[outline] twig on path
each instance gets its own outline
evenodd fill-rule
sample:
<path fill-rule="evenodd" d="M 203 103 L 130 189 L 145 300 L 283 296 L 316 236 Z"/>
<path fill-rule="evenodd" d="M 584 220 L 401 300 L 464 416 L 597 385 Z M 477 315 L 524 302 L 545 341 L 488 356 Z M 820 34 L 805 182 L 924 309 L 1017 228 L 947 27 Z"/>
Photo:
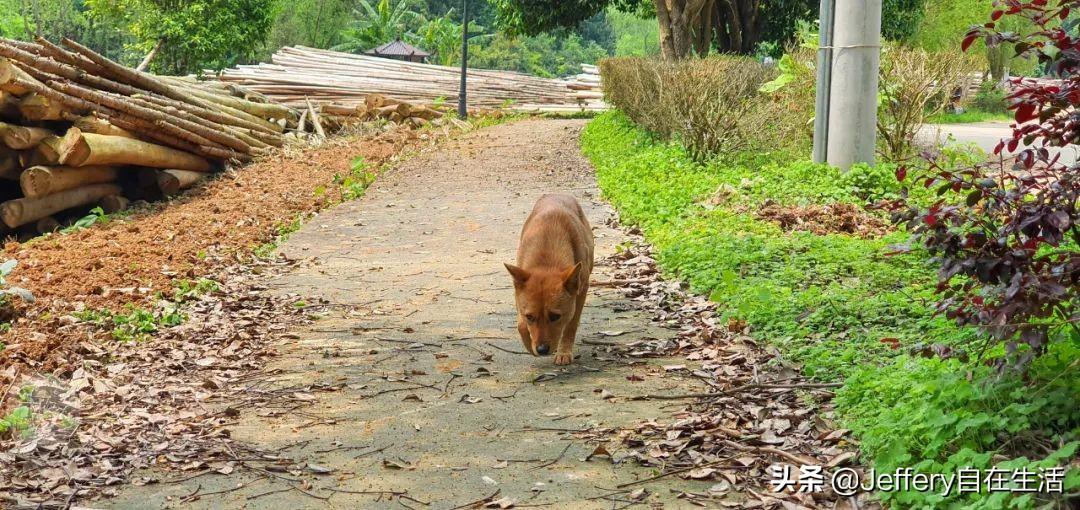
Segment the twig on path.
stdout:
<path fill-rule="evenodd" d="M 559 374 L 553 373 L 543 373 L 534 378 L 531 382 L 532 384 L 536 384 L 541 382 L 545 382 L 551 380 L 553 380 L 559 377 Z"/>
<path fill-rule="evenodd" d="M 66 499 L 62 509 L 67 510 L 71 508 L 73 500 L 82 489 L 82 488 L 76 485 L 71 493 Z"/>
<path fill-rule="evenodd" d="M 378 341 L 398 343 L 411 345 L 414 344 L 420 344 L 422 345 L 439 348 L 443 345 L 434 343 L 417 341 L 416 340 L 396 339 L 375 337 L 374 340 Z"/>
<path fill-rule="evenodd" d="M 326 490 L 337 493 L 368 495 L 388 495 L 412 501 L 425 506 L 429 506 L 431 502 L 426 502 L 413 497 L 409 496 L 407 491 L 383 490 L 354 490 L 330 488 L 323 488 Z"/>
<path fill-rule="evenodd" d="M 520 385 L 515 388 L 515 389 L 512 394 L 501 396 L 495 395 L 491 395 L 492 398 L 500 400 L 509 399 L 515 397 L 516 395 L 520 390 L 522 386 Z"/>
<path fill-rule="evenodd" d="M 602 341 L 596 340 L 582 339 L 580 343 L 588 345 L 607 346 L 617 346 L 622 344 L 612 341 Z"/>
<path fill-rule="evenodd" d="M 750 383 L 741 386 L 718 392 L 694 393 L 670 395 L 642 395 L 629 397 L 628 400 L 673 400 L 699 398 L 712 398 L 725 396 L 749 390 L 758 389 L 812 389 L 833 388 L 841 386 L 843 383 L 807 383 L 785 384 Z"/>
<path fill-rule="evenodd" d="M 673 475 L 701 468 L 710 467 L 720 464 L 729 460 L 729 458 L 727 458 L 699 465 L 692 466 L 675 470 L 662 473 L 651 477 L 636 481 L 617 485 L 616 488 L 621 489 L 632 486 L 650 482 Z M 736 466 L 725 466 L 725 468 L 733 468 Z"/>
<path fill-rule="evenodd" d="M 200 493 L 201 488 L 201 484 L 197 487 L 195 491 L 181 499 L 179 503 L 185 503 L 207 496 L 232 492 L 243 488 L 249 485 L 267 479 L 263 476 L 248 482 L 242 482 L 231 488 L 205 493 Z"/>
<path fill-rule="evenodd" d="M 637 278 L 633 279 L 616 279 L 600 281 L 590 281 L 589 286 L 592 287 L 618 287 L 630 284 L 645 283 L 649 283 L 654 280 L 650 278 Z"/>
<path fill-rule="evenodd" d="M 799 465 L 814 465 L 820 462 L 815 459 L 784 451 L 774 447 L 764 446 L 753 446 L 743 445 L 734 441 L 728 440 L 723 440 L 724 444 L 741 451 L 749 451 L 763 453 L 767 453 L 783 457 Z"/>
<path fill-rule="evenodd" d="M 536 466 L 532 468 L 534 470 L 541 469 L 552 465 L 560 461 L 564 457 L 569 448 L 574 444 L 572 440 L 566 446 L 559 455 L 559 456 L 552 460 L 543 464 Z"/>
<path fill-rule="evenodd" d="M 524 428 L 512 432 L 517 432 L 521 433 L 528 432 L 564 432 L 579 433 L 588 432 L 592 430 L 592 428 L 576 429 L 565 428 L 545 427 L 532 427 L 528 428 Z"/>
<path fill-rule="evenodd" d="M 448 391 L 449 387 L 453 380 L 461 376 L 457 374 L 452 372 L 451 371 L 451 376 L 449 380 L 445 383 L 443 390 L 443 394 L 444 396 L 448 395 Z"/>
<path fill-rule="evenodd" d="M 264 496 L 276 494 L 293 490 L 291 487 L 285 487 L 287 488 L 277 489 L 245 497 L 247 500 L 251 500 L 259 498 Z"/>
<path fill-rule="evenodd" d="M 358 397 L 362 399 L 367 398 L 371 398 L 385 394 L 396 392 L 423 389 L 431 389 L 437 391 L 443 391 L 439 388 L 435 387 L 432 385 L 426 385 L 419 383 L 411 382 L 414 386 L 394 388 L 385 389 L 368 395 L 361 395 Z"/>
<path fill-rule="evenodd" d="M 532 354 L 524 351 L 517 351 L 501 347 L 490 342 L 485 342 L 485 344 L 491 347 L 499 350 L 505 352 L 513 354 L 519 354 L 530 355 Z"/>
<path fill-rule="evenodd" d="M 321 450 L 316 450 L 315 453 L 319 454 L 323 454 L 332 452 L 336 451 L 352 449 L 363 449 L 372 447 L 374 445 L 356 445 L 354 446 L 344 445 L 333 448 Z"/>
<path fill-rule="evenodd" d="M 357 459 L 381 452 L 393 446 L 393 442 L 389 444 L 377 449 L 362 453 L 352 458 Z"/>
<path fill-rule="evenodd" d="M 159 483 L 166 484 L 170 484 L 179 483 L 193 479 L 216 471 L 212 469 L 208 469 L 192 475 L 176 479 L 162 481 Z"/>
<path fill-rule="evenodd" d="M 479 504 L 486 503 L 491 501 L 500 493 L 501 489 L 497 489 L 492 494 L 484 498 L 479 499 L 468 503 L 451 508 L 450 510 L 459 510 L 474 507 Z"/>
<path fill-rule="evenodd" d="M 3 409 L 3 405 L 5 401 L 7 396 L 11 389 L 18 380 L 20 372 L 17 368 L 11 381 L 5 389 L 3 393 L 0 393 L 0 409 Z"/>
<path fill-rule="evenodd" d="M 321 496 L 307 491 L 299 487 L 294 486 L 290 485 L 292 489 L 313 498 L 325 501 L 329 500 L 331 496 Z"/>

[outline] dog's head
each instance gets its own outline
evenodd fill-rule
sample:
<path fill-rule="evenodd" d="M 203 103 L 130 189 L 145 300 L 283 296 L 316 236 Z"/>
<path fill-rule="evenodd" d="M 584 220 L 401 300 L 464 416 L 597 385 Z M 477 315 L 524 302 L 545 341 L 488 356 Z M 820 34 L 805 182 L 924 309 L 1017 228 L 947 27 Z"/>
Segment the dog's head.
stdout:
<path fill-rule="evenodd" d="M 564 270 L 544 271 L 529 271 L 510 264 L 504 264 L 513 277 L 519 328 L 523 326 L 528 328 L 529 340 L 523 340 L 528 351 L 534 355 L 547 355 L 556 348 L 566 326 L 576 311 L 576 295 L 578 290 L 581 262 Z"/>

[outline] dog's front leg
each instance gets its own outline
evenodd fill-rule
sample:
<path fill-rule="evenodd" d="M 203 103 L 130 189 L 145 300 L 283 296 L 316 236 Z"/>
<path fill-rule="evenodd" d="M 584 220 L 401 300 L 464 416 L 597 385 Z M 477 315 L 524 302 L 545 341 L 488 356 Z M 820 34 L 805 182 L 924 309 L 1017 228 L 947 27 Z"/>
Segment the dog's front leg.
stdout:
<path fill-rule="evenodd" d="M 531 337 L 529 330 L 525 321 L 519 317 L 517 328 L 526 351 L 532 354 L 533 352 Z"/>
<path fill-rule="evenodd" d="M 584 303 L 584 296 L 580 296 L 577 301 L 575 314 L 571 321 L 567 326 L 559 343 L 554 362 L 555 365 L 568 365 L 572 363 L 574 358 L 573 349 Z"/>

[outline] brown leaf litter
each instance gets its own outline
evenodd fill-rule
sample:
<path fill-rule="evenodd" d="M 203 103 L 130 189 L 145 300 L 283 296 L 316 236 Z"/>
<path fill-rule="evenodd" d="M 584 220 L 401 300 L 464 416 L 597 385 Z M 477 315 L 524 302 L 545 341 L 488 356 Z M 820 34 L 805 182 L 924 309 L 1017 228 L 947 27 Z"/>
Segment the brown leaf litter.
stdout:
<path fill-rule="evenodd" d="M 13 322 L 11 331 L 0 337 L 7 347 L 0 351 L 0 371 L 10 366 L 62 376 L 75 370 L 72 348 L 88 338 L 66 334 L 59 319 L 74 310 L 104 308 L 118 310 L 130 302 L 145 307 L 159 293 L 171 294 L 174 278 L 193 278 L 210 271 L 222 261 L 233 263 L 250 249 L 274 239 L 277 228 L 339 201 L 342 191 L 333 183 L 335 175 L 348 175 L 353 158 L 361 155 L 373 170 L 408 148 L 421 147 L 448 134 L 448 129 L 422 133 L 401 129 L 328 141 L 320 147 L 279 151 L 239 170 L 232 170 L 171 201 L 144 205 L 129 216 L 68 235 L 55 234 L 25 243 L 8 242 L 0 259 L 16 258 L 19 264 L 7 283 L 31 290 L 38 300 L 20 310 L 22 318 Z"/>
<path fill-rule="evenodd" d="M 333 388 L 286 388 L 270 390 L 266 378 L 273 375 L 258 373 L 289 325 L 305 321 L 306 317 L 295 305 L 298 296 L 271 296 L 254 282 L 286 269 L 290 262 L 262 262 L 248 268 L 234 267 L 213 276 L 222 282 L 220 291 L 199 299 L 184 310 L 190 318 L 183 325 L 165 329 L 150 341 L 124 343 L 83 341 L 76 347 L 81 363 L 68 380 L 30 375 L 22 377 L 13 365 L 1 375 L 18 382 L 20 387 L 32 388 L 28 396 L 4 395 L 30 408 L 34 417 L 30 430 L 0 436 L 0 506 L 7 508 L 65 508 L 72 500 L 110 494 L 113 486 L 126 480 L 134 469 L 167 462 L 185 473 L 255 468 L 252 463 L 296 463 L 273 452 L 258 451 L 230 439 L 227 427 L 241 408 L 290 409 L 303 404 L 293 394 Z M 69 337 L 93 338 L 93 324 L 62 320 Z"/>
<path fill-rule="evenodd" d="M 707 493 L 684 493 L 681 498 L 696 506 L 739 508 L 876 508 L 864 493 L 855 500 L 838 496 L 829 488 L 827 475 L 822 492 L 799 492 L 796 486 L 777 493 L 770 484 L 776 470 L 788 465 L 798 479 L 801 466 L 823 466 L 827 470 L 852 463 L 857 456 L 852 439 L 834 425 L 830 388 L 836 386 L 807 380 L 774 349 L 760 346 L 749 335 L 749 325 L 740 321 L 720 321 L 714 304 L 704 297 L 687 293 L 679 283 L 661 279 L 649 246 L 641 239 L 639 230 L 632 228 L 633 247 L 612 256 L 607 262 L 616 268 L 617 288 L 643 308 L 652 311 L 655 321 L 680 332 L 673 340 L 644 339 L 621 347 L 609 346 L 608 351 L 634 358 L 683 355 L 688 363 L 665 367 L 664 373 L 688 373 L 708 386 L 699 393 L 682 395 L 641 395 L 634 397 L 688 402 L 666 420 L 644 422 L 634 430 L 608 431 L 621 445 L 621 451 L 608 444 L 615 462 L 631 460 L 659 469 L 659 475 L 616 488 L 625 492 L 652 480 L 672 476 L 716 482 Z M 604 440 L 602 433 L 591 439 Z"/>
<path fill-rule="evenodd" d="M 842 203 L 833 203 L 824 205 L 792 206 L 784 206 L 776 204 L 764 204 L 756 213 L 758 218 L 774 222 L 786 231 L 804 231 L 819 235 L 836 234 L 847 234 L 865 238 L 876 238 L 888 233 L 893 229 L 887 219 L 875 215 L 854 204 Z"/>

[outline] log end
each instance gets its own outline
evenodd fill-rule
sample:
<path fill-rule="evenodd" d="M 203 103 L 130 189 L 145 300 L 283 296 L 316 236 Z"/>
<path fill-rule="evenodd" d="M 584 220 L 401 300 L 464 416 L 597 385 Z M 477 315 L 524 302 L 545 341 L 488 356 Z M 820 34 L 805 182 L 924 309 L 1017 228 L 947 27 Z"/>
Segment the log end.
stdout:
<path fill-rule="evenodd" d="M 19 180 L 22 191 L 25 197 L 35 198 L 45 196 L 51 194 L 51 181 L 52 183 L 51 169 L 44 166 L 33 166 L 23 171 Z"/>
<path fill-rule="evenodd" d="M 82 131 L 76 127 L 70 127 L 57 146 L 60 154 L 59 163 L 68 166 L 80 166 L 88 159 L 91 154 L 90 146 L 86 141 Z"/>

